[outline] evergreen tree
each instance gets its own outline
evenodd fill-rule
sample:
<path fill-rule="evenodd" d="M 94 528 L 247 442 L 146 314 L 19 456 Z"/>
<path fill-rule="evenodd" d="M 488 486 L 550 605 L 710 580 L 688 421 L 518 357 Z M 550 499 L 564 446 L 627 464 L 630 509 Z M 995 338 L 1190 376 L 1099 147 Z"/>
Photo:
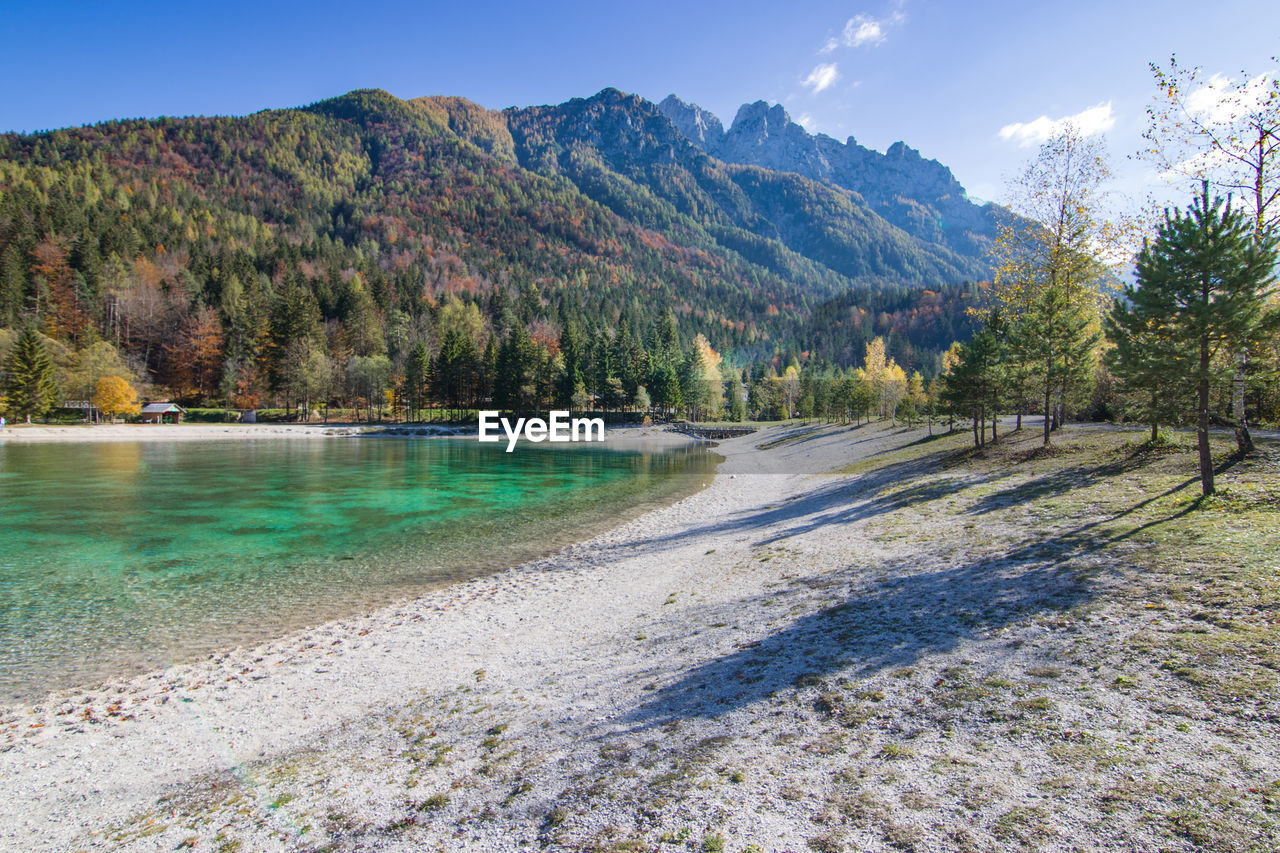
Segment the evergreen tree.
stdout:
<path fill-rule="evenodd" d="M 705 408 L 707 394 L 703 374 L 703 363 L 701 355 L 696 347 L 692 347 L 684 354 L 677 371 L 677 379 L 680 391 L 680 396 L 688 416 L 692 420 L 701 420 Z"/>
<path fill-rule="evenodd" d="M 585 395 L 585 378 L 583 368 L 584 356 L 581 336 L 575 323 L 568 321 L 563 327 L 559 341 L 559 346 L 564 368 L 557 380 L 556 395 L 556 404 L 562 406 L 568 406 L 581 409 L 586 407 L 574 405 L 573 402 L 580 385 Z"/>
<path fill-rule="evenodd" d="M 680 385 L 675 368 L 664 358 L 651 361 L 648 389 L 653 406 L 665 414 L 673 412 L 681 406 L 681 393 Z"/>
<path fill-rule="evenodd" d="M 945 377 L 944 399 L 957 414 L 967 415 L 973 419 L 974 447 L 985 446 L 985 420 L 988 413 L 995 417 L 999 408 L 1000 370 L 1000 347 L 998 331 L 989 324 L 958 348 L 958 361 Z"/>
<path fill-rule="evenodd" d="M 1215 492 L 1213 466 L 1208 439 L 1210 387 L 1219 377 L 1213 360 L 1221 348 L 1239 351 L 1275 327 L 1279 318 L 1274 312 L 1268 315 L 1268 301 L 1275 289 L 1274 271 L 1277 260 L 1277 239 L 1271 231 L 1258 235 L 1248 213 L 1217 198 L 1210 199 L 1207 181 L 1187 211 L 1167 212 L 1154 242 L 1144 247 L 1137 261 L 1137 292 L 1145 294 L 1133 305 L 1141 318 L 1166 327 L 1171 338 L 1195 347 L 1190 376 L 1196 387 L 1196 419 L 1202 493 L 1207 496 Z"/>
<path fill-rule="evenodd" d="M 16 417 L 23 417 L 29 424 L 31 417 L 44 415 L 55 403 L 59 394 L 53 361 L 44 346 L 39 334 L 33 326 L 27 326 L 14 344 L 4 366 L 3 389 L 9 412 Z"/>
<path fill-rule="evenodd" d="M 496 331 L 490 334 L 481 360 L 476 380 L 476 398 L 478 402 L 493 401 L 495 393 L 499 347 L 499 339 Z"/>
<path fill-rule="evenodd" d="M 1113 346 L 1104 353 L 1104 360 L 1108 368 L 1119 381 L 1127 409 L 1151 427 L 1151 442 L 1157 442 L 1160 423 L 1174 423 L 1187 415 L 1187 402 L 1194 392 L 1192 378 L 1195 355 L 1194 341 L 1184 338 L 1175 338 L 1170 327 L 1157 318 L 1169 315 L 1174 306 L 1161 303 L 1167 295 L 1156 288 L 1138 288 L 1130 283 L 1116 300 L 1105 321 L 1105 334 Z"/>
<path fill-rule="evenodd" d="M 0 255 L 0 327 L 13 326 L 17 324 L 22 314 L 26 290 L 26 275 L 21 250 L 15 244 L 9 244 Z"/>
<path fill-rule="evenodd" d="M 1093 375 L 1095 350 L 1101 339 L 1092 305 L 1077 298 L 1070 287 L 1060 282 L 1052 282 L 1038 293 L 1021 319 L 1020 328 L 1022 350 L 1034 368 L 1044 408 L 1044 444 L 1049 444 L 1051 430 L 1061 425 L 1067 405 Z"/>
<path fill-rule="evenodd" d="M 289 354 L 305 348 L 304 341 L 315 341 L 321 339 L 320 328 L 320 313 L 313 296 L 305 287 L 292 282 L 283 289 L 272 305 L 270 314 L 269 335 L 271 345 L 270 376 L 273 386 L 281 389 L 287 380 Z"/>
<path fill-rule="evenodd" d="M 494 403 L 500 410 L 526 411 L 535 394 L 534 364 L 535 360 L 534 345 L 523 323 L 516 321 L 497 350 L 494 378 Z"/>
<path fill-rule="evenodd" d="M 451 326 L 446 332 L 439 352 L 434 362 L 433 389 L 435 396 L 446 403 L 454 410 L 460 410 L 464 402 L 470 405 L 474 398 L 475 375 L 478 369 L 478 357 L 473 340 L 465 331 L 456 326 Z"/>
<path fill-rule="evenodd" d="M 405 369 L 404 394 L 413 413 L 415 418 L 424 406 L 428 391 L 428 382 L 431 375 L 431 362 L 425 344 L 418 340 L 410 350 Z"/>

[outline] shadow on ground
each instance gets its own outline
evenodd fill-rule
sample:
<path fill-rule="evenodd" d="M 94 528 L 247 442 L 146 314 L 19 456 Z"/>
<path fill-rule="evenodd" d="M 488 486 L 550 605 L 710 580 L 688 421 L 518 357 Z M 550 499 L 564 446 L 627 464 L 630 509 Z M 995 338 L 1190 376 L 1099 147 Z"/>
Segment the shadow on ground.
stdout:
<path fill-rule="evenodd" d="M 672 550 L 705 537 L 728 534 L 747 535 L 783 524 L 782 530 L 753 543 L 762 546 L 824 527 L 852 523 L 905 507 L 947 496 L 975 483 L 1008 476 L 1007 471 L 976 479 L 971 477 L 945 477 L 903 489 L 888 491 L 892 485 L 947 466 L 955 457 L 954 451 L 939 451 L 917 459 L 886 464 L 866 474 L 837 480 L 792 498 L 713 523 L 689 526 L 678 534 L 629 541 L 619 546 L 627 549 Z"/>
<path fill-rule="evenodd" d="M 1105 547 L 1195 510 L 1197 501 L 1175 512 L 1117 530 L 1117 523 L 1164 497 L 1194 485 L 1195 477 L 1120 511 L 1047 537 L 1036 537 L 999 553 L 984 555 L 944 568 L 922 572 L 909 560 L 867 567 L 850 566 L 842 575 L 828 576 L 824 583 L 852 587 L 870 571 L 883 576 L 862 588 L 855 588 L 839 603 L 805 615 L 764 639 L 707 662 L 683 674 L 676 682 L 653 693 L 626 718 L 637 729 L 687 717 L 715 717 L 760 701 L 781 690 L 849 671 L 860 676 L 913 665 L 926 656 L 954 650 L 961 642 L 1039 615 L 1068 609 L 1091 598 L 1099 572 L 1119 570 L 1114 558 L 1090 559 Z M 770 596 L 775 610 L 785 612 L 789 598 L 801 606 L 812 581 Z M 949 481 L 906 490 L 905 501 L 924 501 L 935 491 L 948 491 Z M 805 523 L 815 528 L 844 513 L 846 518 L 868 510 L 846 507 Z M 757 612 L 765 607 L 764 596 L 739 603 L 740 610 Z M 1040 489 L 1031 489 L 1036 495 L 1057 487 L 1056 475 Z"/>
<path fill-rule="evenodd" d="M 1074 552 L 1088 547 L 1087 539 L 1031 544 L 1002 555 L 933 571 L 909 574 L 909 565 L 884 565 L 876 568 L 891 575 L 851 594 L 838 604 L 805 615 L 770 636 L 690 670 L 672 684 L 657 691 L 631 713 L 626 721 L 639 728 L 687 717 L 714 717 L 765 699 L 778 691 L 851 669 L 860 677 L 912 665 L 927 655 L 948 652 L 966 638 L 997 629 L 1041 612 L 1066 610 L 1090 596 L 1089 573 L 1065 562 Z M 741 602 L 742 610 L 763 608 L 762 599 Z M 789 594 L 794 598 L 805 594 L 797 588 Z"/>

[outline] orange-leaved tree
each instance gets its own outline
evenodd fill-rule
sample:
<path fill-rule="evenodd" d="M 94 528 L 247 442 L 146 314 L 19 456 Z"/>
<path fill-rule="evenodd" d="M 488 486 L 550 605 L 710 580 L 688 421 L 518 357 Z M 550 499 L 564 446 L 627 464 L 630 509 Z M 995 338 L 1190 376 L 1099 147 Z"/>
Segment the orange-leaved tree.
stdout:
<path fill-rule="evenodd" d="M 107 376 L 98 381 L 92 403 L 113 420 L 118 416 L 126 416 L 137 415 L 141 410 L 138 393 L 128 381 L 116 376 Z"/>

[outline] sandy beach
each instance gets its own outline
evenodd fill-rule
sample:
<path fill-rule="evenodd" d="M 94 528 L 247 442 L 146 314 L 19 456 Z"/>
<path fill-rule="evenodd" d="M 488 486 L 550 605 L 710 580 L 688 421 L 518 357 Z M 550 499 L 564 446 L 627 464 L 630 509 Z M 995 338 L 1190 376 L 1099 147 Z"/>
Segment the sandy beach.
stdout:
<path fill-rule="evenodd" d="M 245 439 L 305 439 L 348 438 L 356 436 L 379 437 L 471 437 L 476 435 L 476 427 L 459 427 L 436 424 L 223 424 L 183 423 L 185 424 L 11 425 L 0 431 L 0 445 L 40 444 L 66 442 L 134 442 L 203 441 Z M 691 438 L 658 426 L 608 426 L 604 442 L 609 446 L 624 449 L 671 447 L 689 443 Z"/>
<path fill-rule="evenodd" d="M 1161 778 L 1204 779 L 1205 797 L 1237 791 L 1242 838 L 1274 838 L 1260 794 L 1280 778 L 1280 739 L 1273 691 L 1226 712 L 1143 660 L 1139 638 L 1190 615 L 1144 608 L 1128 593 L 1136 541 L 1086 549 L 1067 535 L 1104 511 L 1086 508 L 1042 527 L 978 473 L 930 466 L 924 431 L 882 426 L 774 429 L 719 445 L 726 460 L 706 490 L 541 560 L 357 617 L 95 690 L 69 692 L 0 714 L 0 846 L 7 849 L 388 850 L 598 850 L 1095 849 L 1123 837 L 1122 849 L 1198 849 L 1194 835 L 1172 834 L 1147 814 Z"/>
<path fill-rule="evenodd" d="M 14 444 L 64 442 L 171 441 L 177 440 L 200 441 L 245 438 L 321 438 L 356 435 L 368 429 L 359 425 L 288 424 L 187 424 L 166 424 L 30 425 L 26 424 L 10 425 L 0 433 L 0 442 Z"/>

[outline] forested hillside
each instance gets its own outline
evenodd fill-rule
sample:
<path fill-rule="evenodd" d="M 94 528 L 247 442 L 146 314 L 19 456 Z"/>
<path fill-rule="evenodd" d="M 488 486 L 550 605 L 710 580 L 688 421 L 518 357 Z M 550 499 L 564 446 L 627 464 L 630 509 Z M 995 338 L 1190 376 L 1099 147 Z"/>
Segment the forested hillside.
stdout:
<path fill-rule="evenodd" d="M 986 271 L 981 260 L 908 234 L 879 216 L 857 193 L 790 173 L 723 163 L 697 148 L 651 103 L 611 90 L 559 106 L 492 112 L 459 98 L 400 99 L 368 89 L 299 109 L 265 111 L 248 117 L 132 120 L 30 135 L 0 135 L 0 329 L 0 349 L 7 349 L 21 328 L 35 327 L 61 370 L 60 398 L 89 398 L 103 375 L 122 375 L 146 391 L 190 402 L 250 407 L 320 401 L 379 407 L 393 401 L 548 403 L 555 399 L 631 404 L 638 389 L 732 364 L 817 358 L 843 367 L 857 362 L 871 336 L 884 335 L 903 366 L 936 371 L 937 354 L 965 332 L 966 284 Z M 494 379 L 516 366 L 505 390 Z"/>

